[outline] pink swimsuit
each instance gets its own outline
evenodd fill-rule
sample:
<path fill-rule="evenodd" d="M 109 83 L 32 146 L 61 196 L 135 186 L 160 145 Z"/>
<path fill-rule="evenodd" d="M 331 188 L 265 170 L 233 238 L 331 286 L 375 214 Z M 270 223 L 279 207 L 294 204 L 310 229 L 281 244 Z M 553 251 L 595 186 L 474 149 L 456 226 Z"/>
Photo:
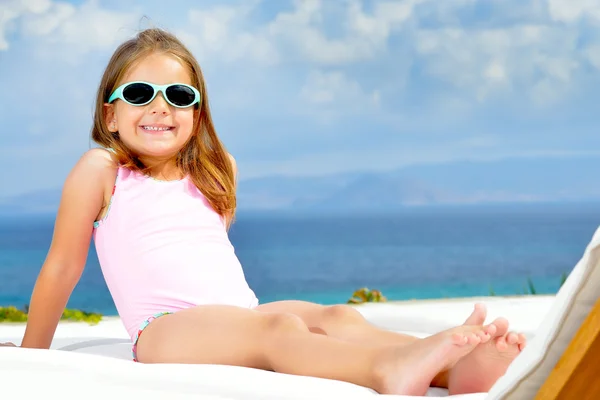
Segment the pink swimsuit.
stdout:
<path fill-rule="evenodd" d="M 134 356 L 138 336 L 149 321 L 158 316 L 199 305 L 222 304 L 254 309 L 259 303 L 253 291 L 248 286 L 240 263 L 229 240 L 223 220 L 213 209 L 202 194 L 188 178 L 176 181 L 159 181 L 120 166 L 118 172 L 108 213 L 103 219 L 94 223 L 94 240 L 102 272 L 120 317 L 134 344 Z"/>

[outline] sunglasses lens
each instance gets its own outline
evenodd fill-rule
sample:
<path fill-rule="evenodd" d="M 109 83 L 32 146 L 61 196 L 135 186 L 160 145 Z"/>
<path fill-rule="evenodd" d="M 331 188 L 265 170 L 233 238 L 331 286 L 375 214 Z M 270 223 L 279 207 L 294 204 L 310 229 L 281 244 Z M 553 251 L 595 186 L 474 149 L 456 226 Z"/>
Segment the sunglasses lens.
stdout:
<path fill-rule="evenodd" d="M 171 85 L 166 90 L 166 94 L 169 100 L 170 101 L 177 106 L 182 106 L 182 107 L 191 105 L 195 99 L 195 95 L 192 89 L 186 86 L 182 85 Z"/>
<path fill-rule="evenodd" d="M 129 85 L 123 89 L 123 98 L 128 102 L 132 104 L 143 104 L 149 101 L 152 97 L 154 93 L 154 89 L 149 85 L 142 83 L 134 83 Z"/>

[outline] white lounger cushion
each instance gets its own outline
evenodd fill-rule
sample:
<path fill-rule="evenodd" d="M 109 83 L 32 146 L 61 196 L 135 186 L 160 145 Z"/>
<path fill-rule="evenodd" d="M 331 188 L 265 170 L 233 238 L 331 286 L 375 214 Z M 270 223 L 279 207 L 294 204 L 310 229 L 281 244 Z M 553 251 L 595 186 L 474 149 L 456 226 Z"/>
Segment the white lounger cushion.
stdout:
<path fill-rule="evenodd" d="M 256 369 L 214 365 L 146 365 L 118 359 L 69 351 L 8 348 L 0 350 L 0 373 L 3 383 L 3 394 L 10 398 L 32 398 L 43 393 L 44 398 L 75 399 L 85 398 L 120 399 L 130 395 L 145 399 L 226 399 L 245 400 L 368 399 L 381 397 L 392 400 L 442 399 L 463 400 L 483 400 L 486 394 L 476 394 L 446 397 L 445 391 L 432 390 L 428 397 L 394 396 L 381 396 L 369 389 L 348 383 L 338 381 L 274 373 Z M 435 396 L 437 391 L 442 397 Z"/>
<path fill-rule="evenodd" d="M 509 368 L 504 376 L 499 379 L 489 393 L 486 399 L 493 400 L 514 400 L 533 399 L 549 375 L 600 296 L 600 227 L 594 235 L 584 254 L 558 293 L 551 308 L 551 312 L 546 315 L 535 337 Z"/>
<path fill-rule="evenodd" d="M 243 399 L 355 399 L 387 398 L 394 399 L 416 399 L 420 397 L 392 396 L 380 396 L 371 390 L 347 383 L 306 377 L 300 377 L 242 368 L 215 366 L 177 366 L 165 365 L 149 367 L 131 362 L 131 343 L 118 318 L 108 318 L 93 327 L 82 323 L 60 323 L 50 351 L 0 348 L 0 377 L 14 383 L 22 398 L 27 398 L 21 391 L 43 388 L 45 394 L 58 394 L 64 399 L 72 383 L 88 387 L 76 391 L 78 400 L 81 394 L 91 392 L 105 398 L 119 392 L 118 398 L 124 398 L 126 392 L 140 388 L 157 390 L 156 395 L 171 399 L 184 398 L 192 388 L 196 398 Z M 392 330 L 413 334 L 422 337 L 462 322 L 472 310 L 473 303 L 482 299 L 460 299 L 462 300 L 376 304 L 369 304 L 356 307 L 373 323 Z M 552 297 L 542 296 L 485 299 L 491 319 L 499 315 L 506 315 L 520 331 L 534 332 L 552 302 Z M 19 342 L 24 330 L 24 324 L 0 325 L 0 341 Z M 451 400 L 483 400 L 487 394 L 478 394 L 448 397 L 445 389 L 431 388 L 426 399 L 440 398 Z M 29 387 L 26 383 L 34 381 L 37 385 Z M 75 370 L 77 375 L 68 375 Z M 23 382 L 23 387 L 15 382 Z"/>

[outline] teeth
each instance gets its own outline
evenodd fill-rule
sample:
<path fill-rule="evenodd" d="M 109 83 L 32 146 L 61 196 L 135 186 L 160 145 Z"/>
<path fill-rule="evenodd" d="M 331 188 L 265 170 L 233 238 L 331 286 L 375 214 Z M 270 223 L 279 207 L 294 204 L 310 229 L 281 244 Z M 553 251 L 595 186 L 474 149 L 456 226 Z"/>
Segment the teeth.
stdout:
<path fill-rule="evenodd" d="M 170 127 L 161 127 L 147 126 L 143 126 L 143 129 L 147 130 L 158 131 L 163 131 L 170 130 Z"/>

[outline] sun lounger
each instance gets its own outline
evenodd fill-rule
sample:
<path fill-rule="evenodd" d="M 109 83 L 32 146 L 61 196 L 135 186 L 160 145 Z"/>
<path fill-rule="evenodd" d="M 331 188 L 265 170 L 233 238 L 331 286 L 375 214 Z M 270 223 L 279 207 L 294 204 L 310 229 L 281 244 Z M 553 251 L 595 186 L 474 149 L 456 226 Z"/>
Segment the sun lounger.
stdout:
<path fill-rule="evenodd" d="M 598 229 L 586 249 L 583 256 L 559 291 L 550 311 L 540 326 L 535 337 L 489 392 L 487 399 L 491 400 L 558 399 L 600 399 L 600 382 L 596 376 L 599 370 L 600 344 L 600 305 L 598 301 L 600 297 L 600 229 Z"/>
<path fill-rule="evenodd" d="M 130 344 L 125 334 L 118 337 L 84 337 L 75 335 L 71 337 L 57 337 L 50 351 L 8 348 L 0 349 L 0 377 L 3 383 L 0 393 L 1 398 L 32 398 L 36 395 L 62 399 L 121 398 L 132 395 L 148 398 L 191 399 L 275 399 L 279 400 L 306 399 L 377 399 L 404 400 L 420 398 L 404 396 L 381 396 L 369 389 L 343 382 L 307 377 L 295 376 L 239 367 L 208 365 L 145 365 L 132 362 L 130 358 Z M 450 396 L 442 389 L 432 388 L 425 399 L 472 400 L 497 400 L 600 399 L 600 381 L 595 376 L 598 372 L 600 349 L 600 305 L 598 299 L 600 292 L 600 228 L 586 249 L 583 256 L 557 295 L 548 303 L 537 304 L 537 297 L 497 301 L 510 301 L 519 306 L 519 301 L 546 315 L 529 332 L 530 340 L 527 347 L 488 393 Z M 387 313 L 389 328 L 401 331 L 410 330 L 411 318 L 399 316 L 395 323 L 393 313 L 398 311 L 390 303 L 357 308 L 373 323 L 386 325 L 382 314 Z M 416 333 L 420 337 L 463 321 L 456 319 L 443 321 L 442 326 L 434 326 L 434 320 L 419 321 L 432 323 L 425 332 Z M 0 325 L 0 342 L 16 338 L 3 336 Z M 537 316 L 532 312 L 530 316 L 533 321 Z M 404 318 L 401 325 L 396 322 Z"/>

